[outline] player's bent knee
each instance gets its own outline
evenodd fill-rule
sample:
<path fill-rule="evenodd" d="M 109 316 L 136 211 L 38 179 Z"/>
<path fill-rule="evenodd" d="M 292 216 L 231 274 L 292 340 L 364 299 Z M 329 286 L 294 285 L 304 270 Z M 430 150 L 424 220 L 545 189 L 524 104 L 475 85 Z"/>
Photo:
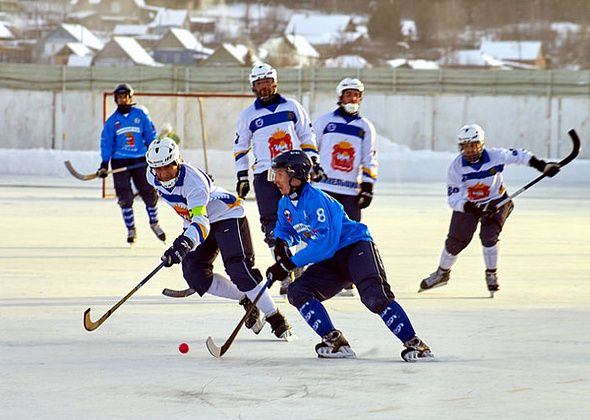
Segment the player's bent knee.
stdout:
<path fill-rule="evenodd" d="M 458 255 L 462 250 L 466 248 L 470 241 L 460 240 L 459 238 L 453 237 L 449 237 L 445 243 L 445 247 L 448 253 L 452 255 Z"/>
<path fill-rule="evenodd" d="M 301 281 L 295 281 L 289 285 L 287 296 L 289 303 L 297 308 L 299 308 L 312 297 L 315 297 L 313 293 L 305 287 Z"/>
<path fill-rule="evenodd" d="M 361 296 L 361 301 L 372 313 L 380 314 L 389 303 L 389 300 L 384 296 L 364 296 L 366 297 Z"/>

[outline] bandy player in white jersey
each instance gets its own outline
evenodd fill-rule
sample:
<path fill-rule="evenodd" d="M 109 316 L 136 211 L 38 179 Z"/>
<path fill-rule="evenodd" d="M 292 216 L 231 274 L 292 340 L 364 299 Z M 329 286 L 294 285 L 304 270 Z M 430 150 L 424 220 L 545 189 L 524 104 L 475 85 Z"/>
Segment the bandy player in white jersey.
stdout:
<path fill-rule="evenodd" d="M 373 196 L 373 186 L 377 178 L 377 164 L 376 137 L 374 125 L 366 118 L 360 115 L 359 111 L 365 85 L 357 78 L 345 78 L 338 83 L 336 90 L 338 101 L 338 108 L 319 117 L 313 124 L 321 160 L 327 177 L 316 184 L 321 190 L 327 192 L 342 204 L 347 215 L 353 220 L 361 221 L 361 210 L 369 206 Z"/>
<path fill-rule="evenodd" d="M 460 154 L 453 161 L 448 170 L 448 202 L 453 211 L 448 234 L 441 256 L 438 269 L 420 283 L 420 291 L 446 285 L 450 277 L 450 269 L 457 259 L 459 254 L 471 241 L 479 223 L 481 223 L 480 238 L 483 248 L 483 255 L 486 268 L 485 277 L 488 289 L 492 297 L 499 288 L 497 277 L 498 243 L 500 233 L 504 224 L 514 207 L 512 200 L 499 207 L 496 205 L 508 197 L 502 174 L 506 166 L 511 164 L 528 165 L 550 177 L 560 172 L 559 164 L 538 159 L 530 152 L 523 149 L 513 149 L 497 148 L 485 149 L 485 131 L 477 124 L 464 125 L 459 131 L 457 138 Z"/>
<path fill-rule="evenodd" d="M 247 310 L 265 283 L 259 270 L 254 267 L 254 253 L 248 223 L 240 198 L 215 185 L 211 178 L 202 171 L 181 160 L 178 145 L 171 139 L 166 137 L 152 142 L 146 154 L 148 182 L 155 187 L 163 200 L 172 207 L 183 220 L 183 232 L 162 256 L 166 268 L 182 262 L 183 276 L 189 286 L 201 296 L 206 293 L 239 301 Z M 266 289 L 256 305 L 263 312 L 275 335 L 279 338 L 289 338 L 291 334 L 290 326 L 271 298 L 270 293 Z M 258 333 L 264 324 L 260 321 L 259 311 L 252 311 L 252 315 L 246 322 L 247 327 Z M 213 272 L 213 262 L 220 252 L 226 271 L 232 281 L 219 274 Z"/>
<path fill-rule="evenodd" d="M 254 175 L 254 188 L 265 240 L 269 247 L 274 247 L 273 231 L 277 220 L 277 208 L 281 193 L 273 183 L 268 181 L 267 175 L 272 159 L 287 150 L 300 149 L 307 153 L 314 164 L 313 175 L 317 178 L 323 176 L 323 170 L 319 164 L 318 151 L 315 137 L 309 116 L 300 103 L 293 99 L 284 97 L 277 92 L 277 71 L 268 64 L 254 66 L 249 77 L 250 87 L 257 97 L 255 101 L 240 114 L 237 126 L 237 132 L 233 148 L 238 180 L 236 190 L 240 197 L 245 198 L 249 191 L 248 171 L 250 167 L 249 153 L 252 149 L 254 157 L 253 171 Z"/>

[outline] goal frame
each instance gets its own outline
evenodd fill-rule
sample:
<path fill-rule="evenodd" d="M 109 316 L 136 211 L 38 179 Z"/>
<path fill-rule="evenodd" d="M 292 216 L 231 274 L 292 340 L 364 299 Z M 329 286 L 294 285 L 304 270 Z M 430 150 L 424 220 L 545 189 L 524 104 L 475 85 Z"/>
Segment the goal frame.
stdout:
<path fill-rule="evenodd" d="M 134 96 L 178 98 L 196 98 L 199 106 L 199 118 L 196 123 L 200 125 L 201 139 L 201 143 L 203 150 L 203 155 L 205 171 L 209 171 L 207 152 L 207 136 L 205 120 L 205 106 L 203 100 L 205 98 L 255 98 L 254 94 L 248 93 L 209 92 L 161 92 L 139 91 L 134 93 Z M 109 116 L 107 101 L 112 100 L 114 93 L 105 91 L 102 95 L 102 106 L 103 110 L 102 117 L 102 125 L 104 125 Z M 102 178 L 102 198 L 113 198 L 115 195 L 107 193 L 107 178 Z"/>

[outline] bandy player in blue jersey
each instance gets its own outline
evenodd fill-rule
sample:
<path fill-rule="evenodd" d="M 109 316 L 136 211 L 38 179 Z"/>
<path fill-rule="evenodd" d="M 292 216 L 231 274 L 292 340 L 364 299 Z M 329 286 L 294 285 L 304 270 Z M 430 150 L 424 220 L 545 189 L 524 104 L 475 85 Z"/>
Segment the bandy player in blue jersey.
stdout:
<path fill-rule="evenodd" d="M 312 173 L 315 181 L 326 177 L 320 165 L 316 139 L 309 116 L 300 103 L 291 98 L 284 97 L 278 93 L 278 82 L 277 71 L 268 64 L 261 64 L 253 67 L 249 76 L 250 87 L 256 96 L 256 100 L 240 114 L 233 148 L 238 180 L 236 190 L 240 197 L 245 198 L 250 190 L 248 171 L 250 167 L 249 154 L 251 150 L 255 160 L 252 166 L 254 174 L 254 187 L 261 225 L 265 236 L 265 241 L 272 251 L 274 247 L 273 233 L 276 221 L 277 207 L 281 194 L 274 184 L 268 181 L 268 172 L 273 158 L 286 150 L 299 149 L 308 154 L 313 163 Z M 285 279 L 281 288 L 281 294 L 285 294 L 290 279 Z"/>
<path fill-rule="evenodd" d="M 362 302 L 370 311 L 379 315 L 394 335 L 400 339 L 405 348 L 401 354 L 403 359 L 408 362 L 428 359 L 433 357 L 429 347 L 417 337 L 407 314 L 395 300 L 389 284 L 376 246 L 366 225 L 348 218 L 339 202 L 308 182 L 312 163 L 306 154 L 299 150 L 291 150 L 283 153 L 273 159 L 271 176 L 283 196 L 279 202 L 277 224 L 275 229 L 276 253 L 277 262 L 267 270 L 267 275 L 271 281 L 283 279 L 292 269 L 309 265 L 305 272 L 289 287 L 288 294 L 289 302 L 296 307 L 304 319 L 322 340 L 315 348 L 319 358 L 352 358 L 357 357 L 342 332 L 336 329 L 322 302 L 334 296 L 344 288 L 352 283 L 356 285 Z M 308 245 L 291 256 L 288 248 L 304 241 Z"/>
<path fill-rule="evenodd" d="M 449 206 L 453 209 L 448 235 L 440 257 L 438 269 L 421 282 L 419 292 L 446 285 L 450 278 L 450 271 L 460 252 L 469 245 L 478 226 L 481 225 L 479 236 L 483 247 L 483 256 L 486 269 L 485 278 L 488 290 L 492 297 L 499 288 L 497 274 L 499 236 L 506 220 L 514 208 L 512 201 L 508 201 L 500 207 L 496 206 L 508 197 L 502 174 L 505 166 L 513 164 L 528 165 L 550 177 L 560 172 L 559 164 L 538 159 L 529 151 L 522 149 L 493 148 L 485 149 L 485 132 L 478 124 L 467 124 L 458 131 L 457 140 L 460 153 L 449 166 L 447 179 L 448 185 L 447 193 Z"/>
<path fill-rule="evenodd" d="M 161 258 L 168 267 L 182 262 L 183 275 L 189 286 L 201 296 L 206 293 L 230 299 L 238 300 L 247 310 L 264 284 L 259 270 L 254 267 L 254 253 L 248 223 L 240 198 L 215 185 L 211 178 L 202 171 L 181 160 L 178 145 L 170 137 L 153 141 L 146 154 L 148 166 L 147 175 L 148 182 L 155 187 L 164 201 L 171 206 L 184 221 L 183 231 Z M 256 306 L 263 312 L 276 337 L 286 339 L 291 338 L 291 328 L 272 300 L 269 291 L 265 290 Z M 258 333 L 264 324 L 259 321 L 259 311 L 253 311 L 251 316 L 246 322 L 247 327 Z M 220 252 L 225 269 L 231 281 L 219 274 L 213 272 L 213 263 Z"/>
<path fill-rule="evenodd" d="M 133 98 L 134 91 L 130 85 L 124 83 L 116 86 L 113 93 L 117 108 L 104 124 L 101 136 L 101 163 L 97 173 L 98 177 L 105 178 L 107 174 L 109 163 L 113 169 L 130 166 L 140 166 L 123 172 L 113 174 L 114 186 L 124 222 L 128 230 L 127 242 L 131 244 L 135 242 L 137 237 L 133 207 L 134 195 L 131 184 L 133 182 L 145 204 L 149 219 L 151 229 L 160 240 L 165 241 L 166 237 L 158 222 L 157 205 L 157 192 L 146 182 L 145 173 L 145 154 L 149 145 L 157 136 L 153 122 L 145 112 L 138 107 L 134 107 Z"/>

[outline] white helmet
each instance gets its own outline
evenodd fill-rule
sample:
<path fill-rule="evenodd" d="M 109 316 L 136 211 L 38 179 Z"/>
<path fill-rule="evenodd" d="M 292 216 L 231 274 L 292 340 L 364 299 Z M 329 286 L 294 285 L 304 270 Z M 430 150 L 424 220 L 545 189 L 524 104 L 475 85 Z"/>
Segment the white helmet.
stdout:
<path fill-rule="evenodd" d="M 457 135 L 457 141 L 459 145 L 470 143 L 478 142 L 483 145 L 485 142 L 485 133 L 481 126 L 474 124 L 468 124 L 461 127 Z"/>
<path fill-rule="evenodd" d="M 364 85 L 359 79 L 355 78 L 349 78 L 347 77 L 340 81 L 337 86 L 336 90 L 339 101 L 344 91 L 347 90 L 357 90 L 362 94 L 364 91 Z"/>
<path fill-rule="evenodd" d="M 267 78 L 273 79 L 275 84 L 278 82 L 277 73 L 275 69 L 269 64 L 264 63 L 259 65 L 254 66 L 251 71 L 249 77 L 250 86 L 253 87 L 255 81 Z"/>
<path fill-rule="evenodd" d="M 180 164 L 180 155 L 178 146 L 173 140 L 167 137 L 154 140 L 150 145 L 146 154 L 146 160 L 148 165 L 154 174 L 153 169 L 165 166 L 175 162 Z M 161 185 L 167 188 L 172 188 L 176 183 L 178 176 L 168 181 L 162 181 L 158 179 Z"/>

